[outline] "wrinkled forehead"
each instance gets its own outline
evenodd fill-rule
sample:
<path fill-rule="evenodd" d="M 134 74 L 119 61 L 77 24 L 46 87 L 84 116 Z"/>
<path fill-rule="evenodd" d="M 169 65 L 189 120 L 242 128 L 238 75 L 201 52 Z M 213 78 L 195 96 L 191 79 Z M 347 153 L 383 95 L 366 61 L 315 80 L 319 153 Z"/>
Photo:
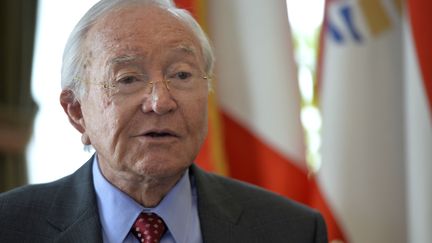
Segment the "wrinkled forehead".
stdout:
<path fill-rule="evenodd" d="M 157 6 L 128 6 L 113 10 L 98 20 L 88 33 L 86 47 L 96 56 L 102 56 L 106 55 L 113 56 L 134 56 L 138 55 L 147 56 L 154 52 L 160 52 L 168 50 L 183 51 L 197 56 L 201 56 L 201 51 L 199 47 L 199 42 L 189 27 L 170 12 Z"/>

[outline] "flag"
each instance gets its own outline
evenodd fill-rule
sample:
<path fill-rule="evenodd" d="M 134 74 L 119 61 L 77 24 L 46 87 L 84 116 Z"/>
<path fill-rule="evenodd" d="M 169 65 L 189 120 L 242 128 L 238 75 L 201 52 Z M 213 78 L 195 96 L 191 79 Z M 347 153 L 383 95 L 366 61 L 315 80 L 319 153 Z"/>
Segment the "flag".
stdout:
<path fill-rule="evenodd" d="M 432 23 L 432 2 L 428 0 L 409 0 L 407 3 L 407 9 L 404 28 L 405 54 L 405 68 L 406 66 L 405 78 L 406 136 L 406 155 L 408 210 L 408 228 L 409 242 L 432 242 L 432 231 L 429 229 L 432 224 L 432 192 L 430 188 L 432 181 L 430 174 L 432 170 L 432 32 L 429 25 Z"/>
<path fill-rule="evenodd" d="M 216 159 L 212 156 L 215 146 L 223 155 L 218 158 L 224 158 L 223 166 L 226 170 L 226 175 L 261 186 L 302 203 L 315 207 L 324 214 L 329 233 L 330 239 L 344 239 L 340 230 L 315 181 L 308 171 L 305 159 L 305 149 L 303 129 L 300 120 L 301 99 L 298 86 L 296 65 L 294 59 L 292 42 L 285 1 L 240 0 L 228 1 L 178 0 L 177 5 L 190 10 L 207 31 L 215 48 L 216 64 L 214 88 L 217 102 L 210 103 L 210 114 L 214 113 L 215 121 L 210 117 L 208 138 L 196 162 L 207 168 L 216 168 L 215 163 L 221 163 L 220 159 Z M 212 125 L 216 120 L 217 125 Z"/>
<path fill-rule="evenodd" d="M 322 133 L 322 166 L 318 176 L 319 183 L 328 202 L 333 207 L 335 216 L 339 219 L 349 242 L 407 242 L 407 208 L 405 148 L 404 78 L 402 16 L 402 1 L 366 0 L 351 1 L 345 0 L 328 0 L 326 5 L 325 22 L 322 39 L 322 48 L 320 60 L 320 102 L 323 120 Z"/>
<path fill-rule="evenodd" d="M 221 113 L 216 100 L 216 95 L 213 91 L 209 93 L 208 112 L 209 119 L 208 130 L 208 135 L 196 160 L 200 166 L 208 171 L 212 171 L 219 174 L 228 176 L 228 163 L 226 159 L 225 150 L 223 139 L 222 122 Z M 208 26 L 208 12 L 207 0 L 174 0 L 177 7 L 188 10 L 199 23 L 205 32 L 209 33 Z M 214 87 L 214 83 L 212 83 L 212 90 Z"/>
<path fill-rule="evenodd" d="M 281 2 L 272 4 L 265 4 L 259 1 L 213 1 L 205 4 L 204 14 L 200 13 L 197 6 L 202 6 L 204 1 L 198 0 L 181 0 L 176 2 L 179 7 L 183 7 L 191 11 L 202 24 L 203 19 L 199 16 L 208 16 L 204 19 L 210 26 L 206 27 L 215 47 L 217 61 L 214 87 L 218 102 L 216 109 L 220 115 L 223 130 L 214 132 L 222 134 L 223 144 L 229 163 L 229 174 L 234 177 L 257 184 L 266 185 L 274 190 L 287 193 L 301 201 L 307 201 L 307 190 L 306 167 L 304 161 L 304 146 L 302 129 L 299 118 L 300 110 L 300 99 L 296 79 L 296 71 L 292 56 L 291 42 L 285 4 Z M 292 177 L 296 177 L 295 183 L 282 183 L 290 178 L 274 176 L 284 171 L 291 171 Z M 281 166 L 292 167 L 282 170 L 266 165 L 267 160 L 273 161 Z M 259 22 L 256 17 L 250 18 L 251 14 L 256 16 L 264 14 L 271 16 Z M 211 156 L 200 154 L 199 158 L 206 159 Z M 210 151 L 209 147 L 204 146 L 204 153 Z M 209 138 L 213 135 L 211 128 Z M 289 185 L 293 189 L 286 189 Z"/>
<path fill-rule="evenodd" d="M 298 88 L 285 3 L 280 1 L 269 4 L 262 1 L 244 1 L 215 1 L 209 2 L 209 17 L 210 34 L 214 43 L 217 61 L 216 66 L 216 92 L 222 113 L 226 152 L 229 161 L 230 175 L 240 179 L 258 184 L 303 201 L 307 201 L 307 186 L 306 169 L 304 156 L 305 152 L 302 129 L 299 117 L 300 111 L 300 96 Z"/>

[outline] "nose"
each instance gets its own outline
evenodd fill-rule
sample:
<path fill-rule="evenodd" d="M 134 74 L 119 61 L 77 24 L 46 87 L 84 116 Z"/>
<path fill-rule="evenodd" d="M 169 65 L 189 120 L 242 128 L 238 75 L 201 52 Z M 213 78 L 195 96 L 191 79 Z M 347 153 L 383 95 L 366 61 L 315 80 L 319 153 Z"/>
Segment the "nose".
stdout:
<path fill-rule="evenodd" d="M 143 112 L 154 112 L 160 115 L 171 112 L 177 108 L 177 104 L 172 95 L 169 88 L 167 81 L 164 80 L 160 81 L 154 81 L 152 84 L 150 96 L 147 96 L 143 103 Z"/>

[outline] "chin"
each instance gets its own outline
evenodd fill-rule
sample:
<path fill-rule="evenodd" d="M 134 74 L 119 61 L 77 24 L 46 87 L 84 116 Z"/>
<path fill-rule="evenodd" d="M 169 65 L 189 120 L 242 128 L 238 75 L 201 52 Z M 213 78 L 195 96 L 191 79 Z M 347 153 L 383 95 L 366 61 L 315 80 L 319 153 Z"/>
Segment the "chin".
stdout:
<path fill-rule="evenodd" d="M 175 162 L 171 160 L 146 160 L 144 161 L 140 161 L 136 163 L 133 167 L 135 172 L 140 175 L 146 177 L 152 177 L 163 178 L 176 176 L 183 173 L 192 163 L 179 163 L 177 159 Z"/>

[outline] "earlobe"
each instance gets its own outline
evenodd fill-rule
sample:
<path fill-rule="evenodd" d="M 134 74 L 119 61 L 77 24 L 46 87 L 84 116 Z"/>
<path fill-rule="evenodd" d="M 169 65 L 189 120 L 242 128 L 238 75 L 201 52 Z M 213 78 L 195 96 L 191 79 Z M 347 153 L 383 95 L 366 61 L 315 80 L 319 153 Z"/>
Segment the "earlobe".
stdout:
<path fill-rule="evenodd" d="M 84 145 L 90 145 L 91 143 L 89 136 L 85 133 L 82 133 L 81 140 Z"/>
<path fill-rule="evenodd" d="M 61 94 L 60 95 L 60 102 L 63 109 L 67 115 L 71 124 L 81 133 L 84 134 L 85 132 L 85 125 L 82 113 L 80 101 L 76 100 L 74 93 L 70 90 L 62 90 Z"/>

